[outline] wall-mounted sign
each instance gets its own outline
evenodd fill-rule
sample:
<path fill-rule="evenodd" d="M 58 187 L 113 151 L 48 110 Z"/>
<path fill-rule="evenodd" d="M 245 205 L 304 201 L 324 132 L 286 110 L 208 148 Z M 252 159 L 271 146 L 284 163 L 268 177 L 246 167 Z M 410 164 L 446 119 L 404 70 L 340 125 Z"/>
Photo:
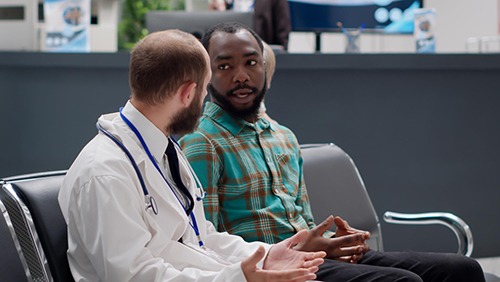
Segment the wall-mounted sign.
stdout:
<path fill-rule="evenodd" d="M 56 52 L 90 52 L 90 0 L 44 0 L 44 9 L 45 25 L 44 36 L 42 44 L 42 50 Z"/>

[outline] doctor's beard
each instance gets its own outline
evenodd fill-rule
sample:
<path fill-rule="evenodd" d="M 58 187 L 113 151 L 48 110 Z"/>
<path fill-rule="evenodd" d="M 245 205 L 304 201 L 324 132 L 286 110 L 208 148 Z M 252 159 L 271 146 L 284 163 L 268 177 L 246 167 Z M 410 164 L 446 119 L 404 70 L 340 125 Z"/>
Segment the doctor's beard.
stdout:
<path fill-rule="evenodd" d="M 167 132 L 170 132 L 174 134 L 184 135 L 192 132 L 198 127 L 199 120 L 202 114 L 202 107 L 201 103 L 202 91 L 196 91 L 196 96 L 191 103 L 188 108 L 180 112 L 175 116 L 174 116 L 172 121 L 168 128 L 167 127 Z"/>

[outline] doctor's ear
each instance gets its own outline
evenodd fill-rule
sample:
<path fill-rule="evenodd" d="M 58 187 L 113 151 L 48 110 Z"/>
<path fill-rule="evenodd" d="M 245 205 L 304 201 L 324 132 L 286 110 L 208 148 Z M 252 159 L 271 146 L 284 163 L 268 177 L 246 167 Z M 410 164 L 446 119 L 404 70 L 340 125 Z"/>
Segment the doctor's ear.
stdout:
<path fill-rule="evenodd" d="M 182 104 L 186 107 L 188 107 L 194 98 L 196 94 L 196 88 L 197 84 L 194 82 L 187 82 L 183 84 L 182 84 L 178 91 L 180 95 L 180 100 Z"/>

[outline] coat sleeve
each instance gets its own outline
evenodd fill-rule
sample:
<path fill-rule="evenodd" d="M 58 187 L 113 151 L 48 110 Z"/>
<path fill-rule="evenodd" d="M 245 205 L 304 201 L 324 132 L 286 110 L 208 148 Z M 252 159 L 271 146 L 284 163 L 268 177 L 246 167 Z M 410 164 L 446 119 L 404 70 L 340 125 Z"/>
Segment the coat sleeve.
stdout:
<path fill-rule="evenodd" d="M 266 251 L 264 258 L 267 256 L 267 253 L 271 247 L 271 245 L 265 243 L 259 242 L 246 242 L 239 236 L 235 235 L 231 235 L 225 232 L 220 232 L 216 231 L 212 224 L 207 221 L 206 232 L 206 245 L 212 250 L 221 256 L 226 260 L 232 263 L 236 263 L 240 262 L 252 254 L 257 250 L 259 246 L 263 246 Z M 256 266 L 263 268 L 263 259 Z"/>

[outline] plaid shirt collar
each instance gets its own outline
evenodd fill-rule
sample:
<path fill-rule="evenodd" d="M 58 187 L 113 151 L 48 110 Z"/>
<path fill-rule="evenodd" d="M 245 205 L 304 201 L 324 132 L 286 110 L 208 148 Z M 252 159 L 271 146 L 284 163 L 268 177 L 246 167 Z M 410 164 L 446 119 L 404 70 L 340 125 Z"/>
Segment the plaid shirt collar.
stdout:
<path fill-rule="evenodd" d="M 203 114 L 205 118 L 210 118 L 230 132 L 234 136 L 239 135 L 244 129 L 248 129 L 254 131 L 259 131 L 270 130 L 275 131 L 276 129 L 274 125 L 266 119 L 259 116 L 258 120 L 254 123 L 251 123 L 239 118 L 236 118 L 232 116 L 217 104 L 212 102 L 206 102 Z"/>

